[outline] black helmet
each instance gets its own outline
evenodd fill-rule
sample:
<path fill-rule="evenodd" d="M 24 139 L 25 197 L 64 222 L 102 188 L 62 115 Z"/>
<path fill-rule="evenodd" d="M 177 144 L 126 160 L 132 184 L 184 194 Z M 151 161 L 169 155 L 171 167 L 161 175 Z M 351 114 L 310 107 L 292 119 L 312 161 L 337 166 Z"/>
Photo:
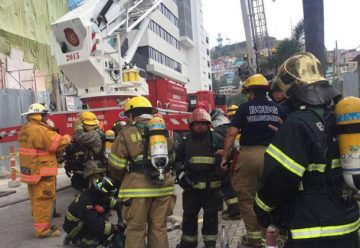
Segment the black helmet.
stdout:
<path fill-rule="evenodd" d="M 91 188 L 92 191 L 98 194 L 103 195 L 109 196 L 114 195 L 117 189 L 113 180 L 107 177 L 102 177 L 93 181 Z"/>

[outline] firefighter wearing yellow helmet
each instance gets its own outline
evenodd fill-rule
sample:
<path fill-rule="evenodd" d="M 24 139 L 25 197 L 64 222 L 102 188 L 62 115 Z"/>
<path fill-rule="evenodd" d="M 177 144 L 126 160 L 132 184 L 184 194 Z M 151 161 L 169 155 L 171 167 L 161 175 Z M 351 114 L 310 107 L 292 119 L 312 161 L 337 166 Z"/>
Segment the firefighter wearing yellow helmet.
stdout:
<path fill-rule="evenodd" d="M 73 170 L 72 185 L 73 187 L 78 189 L 87 188 L 91 183 L 95 179 L 105 175 L 106 169 L 105 163 L 104 146 L 104 135 L 103 131 L 99 127 L 99 122 L 96 115 L 92 112 L 88 111 L 83 111 L 85 112 L 80 113 L 75 121 L 75 125 L 74 129 L 73 138 L 74 142 L 73 145 L 75 149 L 79 149 L 76 155 L 83 161 L 73 161 L 76 163 L 80 163 L 83 170 Z M 80 153 L 84 156 L 80 156 L 79 152 Z"/>
<path fill-rule="evenodd" d="M 227 112 L 227 116 L 229 120 L 231 120 L 235 114 L 238 108 L 238 106 L 236 105 L 232 105 L 228 107 Z"/>
<path fill-rule="evenodd" d="M 56 194 L 56 177 L 58 170 L 58 166 L 56 157 L 56 153 L 64 149 L 70 143 L 71 137 L 67 135 L 62 136 L 53 130 L 53 128 L 46 124 L 48 112 L 41 103 L 35 103 L 30 106 L 28 111 L 21 115 L 26 116 L 27 122 L 22 128 L 18 136 L 19 148 L 21 178 L 21 182 L 28 184 L 28 189 L 32 210 L 33 226 L 35 230 L 35 235 L 37 238 L 56 237 L 61 235 L 60 230 L 51 225 L 53 205 Z"/>
<path fill-rule="evenodd" d="M 109 155 L 111 151 L 111 148 L 115 140 L 115 132 L 112 130 L 106 130 L 105 132 L 105 136 L 104 153 L 106 158 L 108 159 Z"/>
<path fill-rule="evenodd" d="M 263 172 L 263 155 L 275 132 L 268 127 L 270 125 L 279 126 L 278 119 L 284 119 L 285 115 L 281 106 L 267 99 L 267 93 L 269 90 L 269 83 L 263 75 L 258 74 L 249 77 L 243 85 L 242 90 L 242 94 L 248 94 L 250 100 L 240 105 L 231 121 L 230 126 L 227 131 L 224 148 L 221 166 L 224 170 L 228 169 L 227 163 L 230 149 L 234 143 L 241 129 L 240 149 L 234 159 L 234 172 L 231 179 L 234 190 L 237 192 L 240 210 L 246 227 L 247 235 L 242 236 L 242 242 L 244 245 L 257 246 L 261 245 L 262 233 L 262 229 L 253 210 L 253 205 L 255 198 L 256 191 L 260 184 L 261 176 Z"/>
<path fill-rule="evenodd" d="M 282 224 L 288 234 L 288 240 L 284 247 L 316 247 L 320 248 L 351 247 L 359 247 L 358 230 L 360 225 L 358 204 L 351 196 L 346 194 L 350 189 L 345 187 L 339 162 L 338 145 L 336 141 L 334 103 L 338 101 L 340 95 L 329 83 L 323 75 L 321 65 L 318 59 L 312 53 L 299 53 L 286 60 L 280 67 L 274 83 L 279 86 L 290 104 L 290 114 L 278 130 L 265 152 L 264 174 L 262 180 L 263 184 L 257 193 L 254 208 L 263 227 L 267 227 L 271 223 L 277 225 Z M 343 122 L 348 113 L 339 111 L 338 119 L 341 125 L 350 124 Z"/>
<path fill-rule="evenodd" d="M 170 215 L 175 203 L 174 179 L 170 171 L 170 166 L 166 164 L 167 157 L 170 165 L 173 160 L 173 143 L 167 136 L 166 141 L 162 138 L 158 139 L 161 150 L 158 154 L 154 149 L 155 144 L 153 138 L 157 135 L 164 136 L 164 122 L 149 121 L 157 111 L 145 97 L 138 96 L 132 98 L 125 103 L 125 114 L 128 119 L 128 123 L 119 133 L 112 147 L 108 162 L 111 177 L 121 184 L 118 197 L 122 200 L 133 198 L 132 205 L 123 209 L 124 217 L 128 226 L 126 232 L 126 248 L 132 248 L 145 247 L 145 242 L 146 232 L 148 237 L 147 241 L 149 247 L 169 247 L 166 225 L 167 221 L 167 216 Z M 159 132 L 153 129 L 157 127 Z"/>

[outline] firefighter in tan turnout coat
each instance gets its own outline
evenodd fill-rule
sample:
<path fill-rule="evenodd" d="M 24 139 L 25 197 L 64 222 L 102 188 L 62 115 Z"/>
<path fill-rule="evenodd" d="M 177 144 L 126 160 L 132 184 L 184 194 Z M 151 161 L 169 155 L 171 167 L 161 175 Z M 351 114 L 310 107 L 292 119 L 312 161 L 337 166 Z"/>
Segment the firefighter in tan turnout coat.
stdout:
<path fill-rule="evenodd" d="M 52 237 L 60 236 L 60 230 L 51 224 L 53 205 L 56 193 L 56 176 L 58 172 L 58 166 L 56 157 L 56 153 L 64 148 L 70 143 L 71 137 L 67 135 L 62 136 L 53 130 L 53 128 L 46 124 L 47 116 L 47 111 L 42 104 L 36 103 L 29 106 L 28 112 L 21 114 L 26 116 L 28 122 L 21 130 L 19 134 L 19 148 L 21 176 L 21 182 L 28 184 L 28 191 L 32 208 L 33 223 L 35 231 L 35 236 L 39 238 Z"/>
<path fill-rule="evenodd" d="M 145 236 L 147 232 L 148 247 L 156 248 L 160 247 L 165 248 L 169 247 L 167 236 L 167 216 L 171 214 L 173 208 L 175 203 L 174 178 L 169 170 L 169 166 L 165 167 L 164 171 L 156 167 L 151 161 L 152 149 L 150 149 L 149 135 L 147 131 L 147 123 L 157 111 L 146 98 L 139 96 L 130 99 L 125 105 L 125 114 L 127 115 L 129 122 L 119 133 L 113 145 L 109 158 L 109 169 L 111 177 L 121 183 L 118 197 L 122 200 L 132 199 L 132 205 L 123 208 L 123 217 L 127 224 L 125 248 L 145 248 Z M 168 138 L 167 155 L 170 159 L 173 151 L 172 146 Z"/>

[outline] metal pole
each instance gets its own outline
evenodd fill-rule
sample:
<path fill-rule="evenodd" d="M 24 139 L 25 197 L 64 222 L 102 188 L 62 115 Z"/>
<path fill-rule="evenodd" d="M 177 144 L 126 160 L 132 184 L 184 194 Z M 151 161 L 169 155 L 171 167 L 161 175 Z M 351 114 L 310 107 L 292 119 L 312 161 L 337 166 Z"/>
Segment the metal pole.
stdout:
<path fill-rule="evenodd" d="M 325 56 L 324 33 L 324 5 L 323 0 L 303 0 L 304 23 L 305 39 L 305 43 L 306 51 L 313 53 L 317 57 L 325 70 Z"/>
<path fill-rule="evenodd" d="M 122 83 L 122 63 L 121 46 L 120 36 L 120 32 L 119 30 L 116 34 L 117 43 L 118 51 L 118 55 L 119 59 L 118 63 L 119 73 L 119 82 L 117 83 Z"/>

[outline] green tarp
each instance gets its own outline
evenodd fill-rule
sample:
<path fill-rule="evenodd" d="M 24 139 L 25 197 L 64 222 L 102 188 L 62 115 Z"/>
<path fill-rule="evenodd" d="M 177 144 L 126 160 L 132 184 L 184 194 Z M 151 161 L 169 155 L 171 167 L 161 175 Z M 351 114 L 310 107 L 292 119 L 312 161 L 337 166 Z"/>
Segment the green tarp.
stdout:
<path fill-rule="evenodd" d="M 11 48 L 16 48 L 24 52 L 24 61 L 35 64 L 36 68 L 51 74 L 58 72 L 58 68 L 55 61 L 54 57 L 51 56 L 50 45 L 50 24 L 62 16 L 67 12 L 67 0 L 0 0 L 0 52 L 6 55 L 10 54 Z"/>

